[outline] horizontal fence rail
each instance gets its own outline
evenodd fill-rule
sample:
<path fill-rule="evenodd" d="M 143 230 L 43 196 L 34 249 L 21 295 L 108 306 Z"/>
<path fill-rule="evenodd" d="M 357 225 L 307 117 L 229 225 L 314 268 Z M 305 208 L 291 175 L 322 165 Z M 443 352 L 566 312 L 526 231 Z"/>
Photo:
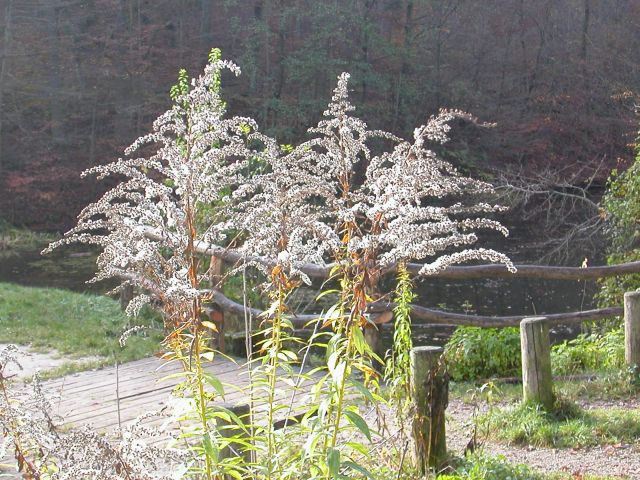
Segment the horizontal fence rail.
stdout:
<path fill-rule="evenodd" d="M 640 261 L 616 265 L 588 267 L 573 267 L 530 265 L 515 265 L 517 272 L 510 273 L 504 265 L 498 264 L 463 266 L 452 266 L 434 275 L 435 278 L 454 279 L 460 280 L 486 278 L 529 278 L 571 280 L 595 280 L 608 277 L 640 273 Z M 422 265 L 411 263 L 406 266 L 410 273 L 417 274 Z"/>
<path fill-rule="evenodd" d="M 517 271 L 513 273 L 508 271 L 504 265 L 497 264 L 462 266 L 451 266 L 428 277 L 455 280 L 490 278 L 529 278 L 577 281 L 596 280 L 602 278 L 640 273 L 640 261 L 616 265 L 588 267 L 545 266 L 539 265 L 516 265 Z M 432 324 L 456 326 L 501 327 L 519 326 L 521 321 L 531 315 L 489 316 L 463 314 L 443 311 L 411 304 L 413 318 Z M 199 254 L 217 258 L 227 263 L 237 265 L 258 263 L 267 266 L 274 266 L 276 261 L 264 257 L 248 256 L 236 250 L 202 242 L 196 242 L 195 249 Z M 624 314 L 621 306 L 576 312 L 543 314 L 551 325 L 569 322 L 596 321 Z M 227 297 L 220 290 L 209 290 L 211 302 L 223 311 L 243 316 L 247 314 L 256 317 L 265 315 L 262 310 L 248 307 Z M 391 311 L 395 306 L 392 302 L 370 304 L 371 320 L 378 325 L 392 321 L 393 316 L 385 313 Z M 327 278 L 334 264 L 324 265 L 305 264 L 299 267 L 300 271 L 313 278 Z M 321 320 L 321 314 L 291 314 L 290 319 L 295 328 L 305 328 L 311 323 Z M 410 263 L 406 265 L 410 273 L 417 275 L 424 264 Z M 162 240 L 162 236 L 148 229 L 145 236 L 154 240 Z M 385 272 L 390 273 L 396 267 L 389 267 Z"/>
<path fill-rule="evenodd" d="M 530 278 L 572 280 L 595 280 L 608 277 L 640 273 L 640 261 L 636 261 L 617 265 L 588 267 L 570 267 L 531 265 L 515 265 L 517 271 L 513 273 L 509 272 L 505 266 L 500 264 L 489 264 L 465 266 L 451 266 L 428 277 L 451 279 L 506 278 Z M 274 266 L 276 261 L 264 257 L 248 256 L 236 250 L 202 242 L 196 242 L 194 247 L 197 252 L 203 255 L 217 257 L 229 264 L 246 264 L 257 263 L 268 266 Z M 312 264 L 304 264 L 298 268 L 310 277 L 315 278 L 328 278 L 334 263 L 323 266 Z M 407 267 L 410 273 L 417 275 L 423 265 L 419 263 L 409 263 Z M 162 236 L 148 229 L 145 235 L 149 238 L 155 240 L 162 240 Z M 392 272 L 395 267 L 388 267 L 385 272 Z"/>
<path fill-rule="evenodd" d="M 471 326 L 500 328 L 519 325 L 522 320 L 532 315 L 506 316 L 486 316 L 451 313 L 411 304 L 413 318 L 425 321 L 432 324 L 459 326 Z M 549 324 L 558 324 L 568 322 L 594 321 L 624 314 L 622 306 L 576 312 L 552 314 L 545 315 Z M 254 317 L 265 316 L 264 310 L 247 307 L 230 299 L 220 292 L 213 290 L 211 294 L 211 300 L 223 310 L 240 315 L 250 314 Z M 383 312 L 391 310 L 396 306 L 391 303 L 371 304 L 372 320 L 376 323 L 386 323 L 392 320 L 392 315 L 383 315 Z M 295 328 L 304 328 L 311 322 L 317 321 L 321 318 L 321 314 L 292 314 L 289 318 Z M 384 319 L 384 321 L 375 321 L 378 319 Z"/>

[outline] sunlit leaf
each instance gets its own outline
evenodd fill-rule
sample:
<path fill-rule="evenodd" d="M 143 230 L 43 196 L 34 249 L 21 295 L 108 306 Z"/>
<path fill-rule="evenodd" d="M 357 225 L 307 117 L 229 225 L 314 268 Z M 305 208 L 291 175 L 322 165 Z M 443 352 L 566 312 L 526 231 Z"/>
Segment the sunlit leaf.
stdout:
<path fill-rule="evenodd" d="M 353 411 L 349 410 L 345 410 L 344 414 L 352 424 L 366 436 L 369 441 L 371 441 L 371 433 L 369 428 L 366 422 L 360 415 Z"/>

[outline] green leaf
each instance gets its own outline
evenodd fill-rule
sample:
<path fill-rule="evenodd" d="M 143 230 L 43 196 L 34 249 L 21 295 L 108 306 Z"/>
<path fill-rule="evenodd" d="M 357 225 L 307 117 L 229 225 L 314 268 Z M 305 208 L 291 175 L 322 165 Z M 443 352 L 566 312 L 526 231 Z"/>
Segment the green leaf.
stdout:
<path fill-rule="evenodd" d="M 334 448 L 329 448 L 327 455 L 327 467 L 328 465 L 330 475 L 335 478 L 339 476 L 340 462 L 340 451 Z"/>
<path fill-rule="evenodd" d="M 366 436 L 369 441 L 371 441 L 371 433 L 369 428 L 366 422 L 360 415 L 353 411 L 349 410 L 345 410 L 344 413 L 348 420 Z"/>
<path fill-rule="evenodd" d="M 213 361 L 215 357 L 215 353 L 213 351 L 209 351 L 201 354 L 201 358 L 205 358 L 204 359 L 209 361 Z"/>
<path fill-rule="evenodd" d="M 363 475 L 367 478 L 372 480 L 376 480 L 375 478 L 366 468 L 359 465 L 351 461 L 344 461 L 343 466 L 350 468 L 362 474 Z"/>
<path fill-rule="evenodd" d="M 375 398 L 370 390 L 361 382 L 355 380 L 351 380 L 351 384 L 358 390 L 361 395 L 371 402 L 375 402 Z"/>
<path fill-rule="evenodd" d="M 368 457 L 371 453 L 368 447 L 358 442 L 346 442 L 345 445 L 346 446 L 351 449 L 356 451 L 363 455 Z"/>
<path fill-rule="evenodd" d="M 204 373 L 203 376 L 205 380 L 208 384 L 214 388 L 214 389 L 218 394 L 219 395 L 224 398 L 225 393 L 224 392 L 224 387 L 221 381 L 216 377 L 211 374 L 207 373 Z"/>
<path fill-rule="evenodd" d="M 216 445 L 212 441 L 209 433 L 207 432 L 203 438 L 203 444 L 205 452 L 208 458 L 210 458 L 214 463 L 218 463 L 219 459 L 219 451 Z"/>
<path fill-rule="evenodd" d="M 352 329 L 352 339 L 354 343 L 355 348 L 357 349 L 358 353 L 362 355 L 368 349 L 368 345 L 366 343 L 362 329 L 358 326 L 354 326 Z"/>
<path fill-rule="evenodd" d="M 316 297 L 316 301 L 317 301 L 321 299 L 325 296 L 327 295 L 340 293 L 340 290 L 334 289 L 330 289 L 322 292 Z M 331 308 L 334 309 L 338 306 L 333 304 Z"/>
<path fill-rule="evenodd" d="M 241 480 L 244 478 L 242 474 L 236 470 L 229 469 L 225 471 L 225 476 L 230 476 L 236 479 Z"/>

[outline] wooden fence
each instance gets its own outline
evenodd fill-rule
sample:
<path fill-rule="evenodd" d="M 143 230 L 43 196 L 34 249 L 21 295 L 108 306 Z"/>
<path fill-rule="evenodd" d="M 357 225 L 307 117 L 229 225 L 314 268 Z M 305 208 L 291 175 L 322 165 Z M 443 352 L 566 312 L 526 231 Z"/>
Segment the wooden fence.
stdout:
<path fill-rule="evenodd" d="M 521 316 L 483 316 L 446 312 L 417 305 L 411 305 L 413 318 L 432 324 L 459 326 L 499 327 L 520 326 L 522 362 L 523 401 L 537 403 L 549 410 L 553 409 L 554 398 L 553 394 L 549 329 L 551 325 L 568 322 L 580 322 L 624 315 L 625 337 L 625 363 L 631 367 L 640 368 L 640 291 L 625 293 L 623 307 L 613 307 L 576 312 L 548 314 L 539 317 Z M 442 357 L 442 347 L 415 347 L 411 352 L 412 366 L 412 395 L 416 413 L 413 417 L 412 433 L 414 438 L 414 454 L 419 468 L 425 475 L 430 469 L 439 467 L 446 455 L 445 411 L 448 400 L 448 377 Z M 461 280 L 488 278 L 528 278 L 574 280 L 595 280 L 607 277 L 640 273 L 640 261 L 618 265 L 581 268 L 528 265 L 516 265 L 517 273 L 511 273 L 501 264 L 450 267 L 432 277 Z M 227 297 L 219 290 L 209 290 L 211 302 L 207 312 L 219 328 L 218 348 L 224 349 L 224 312 L 242 315 L 265 316 L 263 311 L 240 304 Z M 267 265 L 273 265 L 273 260 L 257 257 L 248 258 L 236 252 L 205 244 L 197 244 L 196 249 L 200 254 L 212 257 L 211 284 L 215 286 L 222 277 L 222 263 L 258 262 Z M 374 324 L 392 322 L 394 303 L 376 302 L 369 305 L 369 313 Z M 319 314 L 293 314 L 290 318 L 294 328 L 304 328 L 319 318 Z M 300 269 L 310 277 L 327 278 L 332 266 L 305 265 Z M 126 288 L 121 299 L 123 305 L 129 302 L 132 292 Z M 417 274 L 423 265 L 408 264 L 409 273 Z M 376 342 L 375 335 L 366 331 L 369 342 Z M 382 273 L 388 273 L 394 270 L 393 266 Z"/>
<path fill-rule="evenodd" d="M 463 325 L 486 327 L 503 327 L 519 325 L 521 338 L 523 401 L 537 403 L 550 412 L 553 408 L 554 400 L 549 332 L 550 325 L 568 322 L 602 319 L 613 316 L 624 315 L 625 336 L 625 362 L 629 367 L 640 368 L 640 291 L 625 293 L 623 306 L 533 317 L 523 316 L 500 316 L 496 317 L 450 313 L 415 305 L 411 307 L 413 317 L 432 324 Z M 439 469 L 446 456 L 445 412 L 448 402 L 448 377 L 441 347 L 415 347 L 411 352 L 412 366 L 412 398 L 415 409 L 412 427 L 415 460 L 420 471 L 425 474 L 432 469 Z M 579 280 L 594 280 L 610 276 L 625 275 L 640 272 L 640 261 L 620 265 L 584 268 L 520 265 L 516 274 L 508 272 L 503 265 L 484 265 L 448 268 L 435 277 L 450 279 L 493 278 L 529 278 Z M 226 297 L 220 291 L 212 290 L 211 297 L 215 312 L 233 312 L 238 314 L 265 315 L 259 309 L 250 309 Z M 371 304 L 369 309 L 373 319 L 378 324 L 392 321 L 392 315 L 388 314 L 395 306 L 391 303 L 378 303 Z M 291 320 L 295 327 L 302 328 L 318 318 L 317 314 L 292 315 Z M 416 273 L 422 266 L 411 264 L 409 270 Z"/>

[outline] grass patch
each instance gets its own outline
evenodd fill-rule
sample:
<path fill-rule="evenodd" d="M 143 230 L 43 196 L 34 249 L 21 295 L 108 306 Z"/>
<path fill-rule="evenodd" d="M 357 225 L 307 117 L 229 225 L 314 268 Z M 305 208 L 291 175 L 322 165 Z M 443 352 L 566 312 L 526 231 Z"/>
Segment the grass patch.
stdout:
<path fill-rule="evenodd" d="M 479 424 L 494 438 L 513 444 L 560 448 L 574 448 L 607 444 L 626 443 L 636 443 L 640 438 L 640 411 L 636 409 L 627 409 L 615 408 L 584 410 L 571 402 L 563 402 L 554 414 L 547 413 L 537 406 L 523 405 L 491 409 L 488 413 L 478 418 Z"/>
<path fill-rule="evenodd" d="M 92 356 L 104 357 L 113 361 L 114 354 L 120 363 L 149 356 L 158 350 L 162 335 L 158 322 L 155 322 L 151 314 L 147 314 L 131 322 L 151 326 L 155 324 L 157 328 L 146 329 L 130 337 L 124 349 L 119 347 L 118 339 L 129 323 L 129 319 L 120 311 L 119 303 L 110 298 L 55 289 L 25 287 L 12 284 L 0 283 L 0 342 L 28 345 L 36 351 L 48 351 L 55 349 L 60 353 L 71 357 Z"/>
<path fill-rule="evenodd" d="M 480 452 L 457 460 L 453 462 L 453 473 L 441 474 L 436 477 L 437 480 L 574 480 L 576 477 L 568 473 L 539 473 L 534 471 L 528 466 L 521 464 L 514 464 L 510 462 L 503 456 L 492 456 L 486 455 Z M 610 477 L 587 475 L 579 477 L 583 480 L 613 480 L 614 477 Z"/>
<path fill-rule="evenodd" d="M 371 457 L 360 464 L 373 473 L 373 478 L 379 479 L 414 480 L 421 478 L 435 480 L 579 480 L 620 480 L 620 477 L 585 474 L 576 475 L 568 472 L 559 471 L 550 473 L 537 471 L 526 465 L 513 463 L 502 455 L 489 455 L 480 450 L 463 457 L 450 457 L 448 464 L 440 473 L 423 477 L 412 467 L 405 462 L 399 471 L 397 465 L 391 465 L 381 468 L 380 463 L 389 452 L 383 448 L 380 457 L 376 457 L 375 462 Z"/>

